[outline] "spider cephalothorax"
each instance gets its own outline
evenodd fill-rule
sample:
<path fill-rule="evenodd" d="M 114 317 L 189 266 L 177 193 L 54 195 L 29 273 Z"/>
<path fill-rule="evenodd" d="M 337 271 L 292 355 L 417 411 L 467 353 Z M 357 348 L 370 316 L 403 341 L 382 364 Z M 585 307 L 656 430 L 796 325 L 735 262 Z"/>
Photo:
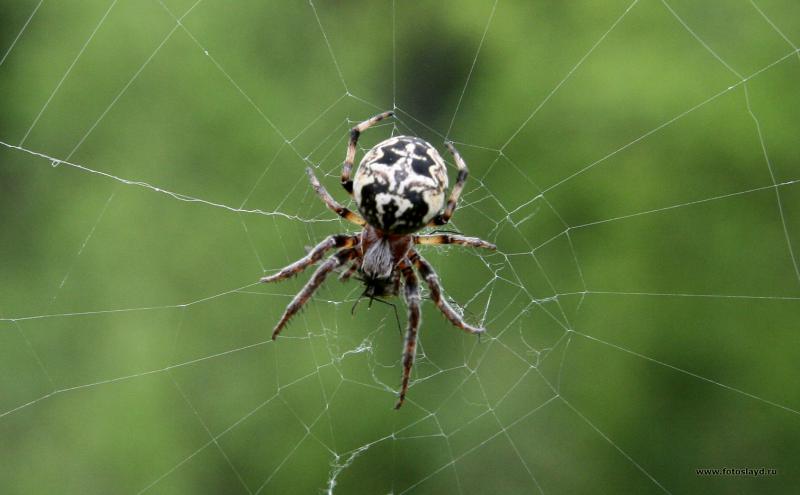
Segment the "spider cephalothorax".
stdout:
<path fill-rule="evenodd" d="M 311 168 L 306 169 L 313 188 L 329 208 L 347 220 L 362 227 L 361 233 L 331 235 L 316 246 L 304 257 L 270 276 L 261 278 L 261 282 L 272 282 L 290 277 L 321 260 L 326 252 L 334 248 L 339 249 L 317 268 L 309 281 L 290 303 L 273 331 L 272 338 L 276 338 L 290 318 L 302 307 L 330 273 L 340 267 L 350 265 L 340 277 L 344 281 L 357 272 L 366 286 L 363 295 L 372 299 L 398 295 L 402 281 L 404 299 L 408 307 L 408 325 L 403 356 L 404 371 L 396 409 L 402 405 L 407 391 L 416 348 L 417 332 L 421 321 L 419 288 L 415 269 L 427 284 L 431 298 L 447 319 L 454 325 L 469 333 L 480 334 L 484 329 L 470 325 L 442 298 L 442 289 L 433 267 L 413 249 L 416 244 L 454 244 L 493 249 L 494 245 L 481 239 L 454 234 L 414 235 L 423 227 L 445 225 L 452 215 L 468 174 L 466 164 L 452 144 L 446 143 L 458 167 L 458 178 L 445 205 L 445 193 L 448 183 L 444 160 L 433 146 L 420 138 L 405 136 L 392 137 L 378 144 L 368 151 L 361 162 L 353 182 L 350 177 L 359 136 L 365 129 L 394 114 L 386 111 L 363 122 L 352 129 L 342 173 L 342 185 L 349 194 L 353 195 L 361 215 L 351 211 L 334 200 L 317 179 Z"/>

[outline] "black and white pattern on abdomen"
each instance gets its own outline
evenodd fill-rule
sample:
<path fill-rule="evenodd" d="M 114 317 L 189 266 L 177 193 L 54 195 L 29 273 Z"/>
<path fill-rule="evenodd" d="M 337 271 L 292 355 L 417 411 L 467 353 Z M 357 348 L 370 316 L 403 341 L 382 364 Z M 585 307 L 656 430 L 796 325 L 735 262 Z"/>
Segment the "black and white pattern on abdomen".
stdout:
<path fill-rule="evenodd" d="M 387 140 L 375 146 L 371 152 L 364 157 L 355 176 L 354 191 L 360 212 L 370 224 L 384 231 L 401 234 L 410 233 L 421 229 L 434 216 L 440 212 L 444 204 L 444 192 L 447 186 L 447 176 L 443 159 L 430 144 L 419 138 L 399 136 Z"/>

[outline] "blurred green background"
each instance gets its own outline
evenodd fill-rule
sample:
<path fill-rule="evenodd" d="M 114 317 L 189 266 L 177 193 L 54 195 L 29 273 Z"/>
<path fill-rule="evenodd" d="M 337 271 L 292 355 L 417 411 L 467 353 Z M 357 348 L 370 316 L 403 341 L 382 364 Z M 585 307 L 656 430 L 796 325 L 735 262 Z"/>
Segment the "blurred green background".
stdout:
<path fill-rule="evenodd" d="M 0 493 L 550 493 L 796 493 L 800 485 L 800 275 L 795 264 L 800 251 L 800 4 L 792 0 L 511 2 L 108 0 L 0 1 Z M 455 140 L 472 173 L 451 227 L 498 243 L 497 254 L 458 248 L 424 248 L 455 304 L 489 332 L 480 342 L 452 328 L 426 301 L 419 353 L 407 404 L 393 411 L 402 345 L 391 308 L 379 305 L 349 313 L 360 287 L 331 280 L 276 342 L 268 341 L 273 324 L 309 274 L 271 287 L 253 283 L 298 257 L 329 233 L 353 230 L 325 209 L 308 185 L 303 168 L 311 164 L 337 199 L 347 199 L 337 182 L 350 125 L 392 107 L 398 118 L 363 135 L 362 151 L 392 134 L 420 135 L 440 147 L 446 137 Z M 696 468 L 777 468 L 770 477 L 697 477 Z"/>

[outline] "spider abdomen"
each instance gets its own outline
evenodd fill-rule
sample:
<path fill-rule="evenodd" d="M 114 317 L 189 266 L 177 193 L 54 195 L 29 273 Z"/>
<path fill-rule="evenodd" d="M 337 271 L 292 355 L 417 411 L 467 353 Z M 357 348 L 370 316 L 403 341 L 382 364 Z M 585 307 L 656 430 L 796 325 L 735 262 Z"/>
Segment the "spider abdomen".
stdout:
<path fill-rule="evenodd" d="M 363 158 L 355 175 L 353 192 L 359 210 L 369 224 L 384 232 L 400 234 L 412 233 L 422 228 L 435 216 L 441 212 L 445 201 L 445 192 L 448 182 L 444 160 L 433 146 L 420 138 L 405 136 L 396 136 L 374 146 Z"/>

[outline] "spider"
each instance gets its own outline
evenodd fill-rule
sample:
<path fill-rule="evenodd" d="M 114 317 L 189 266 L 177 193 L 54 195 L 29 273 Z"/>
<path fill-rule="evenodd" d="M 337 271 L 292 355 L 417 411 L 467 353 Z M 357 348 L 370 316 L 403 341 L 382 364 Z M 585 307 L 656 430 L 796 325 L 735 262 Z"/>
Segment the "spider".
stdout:
<path fill-rule="evenodd" d="M 355 199 L 360 215 L 338 203 L 320 183 L 310 167 L 306 170 L 313 188 L 326 206 L 340 216 L 363 228 L 359 234 L 336 234 L 327 237 L 303 257 L 274 274 L 260 279 L 262 283 L 276 282 L 293 276 L 321 260 L 327 251 L 336 248 L 336 252 L 319 266 L 306 284 L 288 305 L 273 331 L 271 339 L 275 340 L 289 320 L 301 309 L 330 273 L 340 267 L 348 266 L 339 279 L 346 280 L 357 273 L 365 286 L 362 296 L 372 299 L 399 295 L 402 280 L 403 294 L 408 310 L 408 320 L 404 346 L 402 383 L 395 409 L 400 409 L 405 399 L 416 350 L 417 333 L 421 322 L 420 305 L 421 301 L 416 270 L 428 286 L 431 300 L 452 324 L 470 334 L 482 334 L 484 329 L 467 324 L 442 296 L 442 288 L 433 267 L 414 249 L 415 245 L 457 244 L 494 250 L 497 246 L 478 238 L 449 233 L 420 235 L 414 233 L 427 226 L 446 225 L 452 216 L 468 175 L 467 165 L 451 142 L 445 142 L 458 168 L 457 180 L 445 205 L 445 194 L 448 184 L 445 162 L 433 146 L 420 138 L 408 136 L 396 136 L 381 142 L 368 151 L 361 161 L 353 181 L 351 177 L 359 136 L 371 126 L 394 114 L 389 111 L 377 115 L 352 128 L 341 177 L 342 187 Z"/>

